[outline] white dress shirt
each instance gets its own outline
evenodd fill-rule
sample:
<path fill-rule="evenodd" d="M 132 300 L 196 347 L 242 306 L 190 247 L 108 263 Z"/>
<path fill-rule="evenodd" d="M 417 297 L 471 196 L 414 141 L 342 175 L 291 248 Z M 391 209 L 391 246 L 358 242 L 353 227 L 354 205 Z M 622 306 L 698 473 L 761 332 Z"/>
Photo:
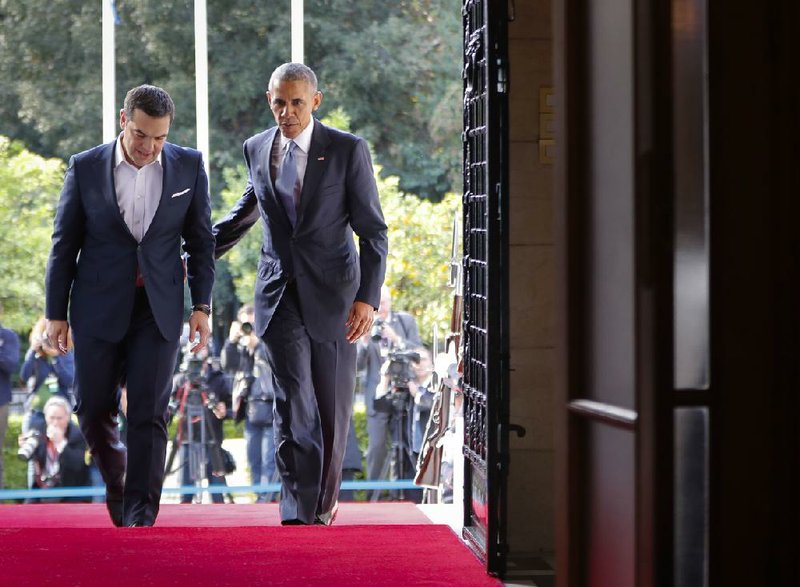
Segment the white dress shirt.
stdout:
<path fill-rule="evenodd" d="M 163 181 L 162 154 L 160 153 L 156 160 L 140 169 L 131 164 L 126 160 L 122 146 L 122 133 L 116 141 L 114 175 L 116 196 L 119 208 L 123 218 L 131 233 L 138 242 L 142 240 L 154 217 L 160 201 Z"/>
<path fill-rule="evenodd" d="M 286 153 L 286 148 L 289 142 L 293 140 L 297 146 L 294 151 L 294 155 L 297 171 L 297 176 L 294 195 L 295 202 L 299 202 L 304 180 L 304 176 L 307 166 L 312 134 L 315 121 L 313 117 L 307 126 L 295 139 L 285 138 L 278 129 L 276 140 L 274 140 L 271 155 L 271 163 L 270 167 L 273 181 Z"/>

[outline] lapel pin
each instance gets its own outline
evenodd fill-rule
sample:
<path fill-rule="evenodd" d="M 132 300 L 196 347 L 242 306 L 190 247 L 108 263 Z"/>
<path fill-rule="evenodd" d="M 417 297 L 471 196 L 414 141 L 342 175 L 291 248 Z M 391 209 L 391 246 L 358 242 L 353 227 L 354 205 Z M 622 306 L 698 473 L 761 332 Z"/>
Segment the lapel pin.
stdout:
<path fill-rule="evenodd" d="M 317 158 L 318 161 L 324 161 L 325 159 L 325 157 L 323 156 Z"/>

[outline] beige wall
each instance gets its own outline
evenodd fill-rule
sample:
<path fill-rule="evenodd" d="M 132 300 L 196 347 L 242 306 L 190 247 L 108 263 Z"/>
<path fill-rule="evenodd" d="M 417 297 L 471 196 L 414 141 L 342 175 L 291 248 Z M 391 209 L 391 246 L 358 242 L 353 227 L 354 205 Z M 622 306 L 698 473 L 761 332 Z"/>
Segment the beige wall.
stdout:
<path fill-rule="evenodd" d="M 553 387 L 554 359 L 554 263 L 552 209 L 552 165 L 541 163 L 539 155 L 539 105 L 540 87 L 552 86 L 552 45 L 550 0 L 516 0 L 516 19 L 509 23 L 510 97 L 510 277 L 511 422 L 525 427 L 528 432 L 524 438 L 510 437 L 511 457 L 509 483 L 509 545 L 511 553 L 538 553 L 554 551 L 554 509 L 553 486 L 554 452 L 554 391 Z"/>

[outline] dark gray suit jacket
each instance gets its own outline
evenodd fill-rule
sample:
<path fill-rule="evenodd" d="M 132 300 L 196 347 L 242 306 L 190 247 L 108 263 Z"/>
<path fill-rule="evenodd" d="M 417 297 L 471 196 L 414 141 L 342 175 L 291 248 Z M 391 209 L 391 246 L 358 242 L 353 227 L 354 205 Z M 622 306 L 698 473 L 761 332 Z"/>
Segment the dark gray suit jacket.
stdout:
<path fill-rule="evenodd" d="M 328 127 L 315 120 L 296 224 L 293 229 L 282 205 L 276 195 L 270 173 L 271 150 L 279 128 L 274 127 L 250 138 L 244 143 L 244 155 L 248 171 L 248 183 L 243 195 L 227 216 L 214 225 L 218 258 L 235 245 L 260 217 L 263 221 L 263 240 L 256 280 L 255 302 L 257 335 L 263 336 L 278 304 L 286 283 L 295 278 L 304 321 L 309 334 L 316 341 L 336 340 L 343 335 L 348 312 L 356 299 L 378 308 L 385 271 L 387 250 L 387 229 L 383 217 L 367 144 L 362 138 Z M 359 249 L 357 253 L 352 232 L 359 236 Z"/>
<path fill-rule="evenodd" d="M 184 269 L 181 258 L 181 244 L 188 254 L 187 263 L 188 282 L 193 303 L 210 303 L 214 277 L 214 241 L 211 231 L 208 183 L 199 151 L 165 143 L 162 152 L 163 179 L 161 199 L 153 220 L 141 242 L 137 242 L 126 225 L 118 207 L 113 174 L 116 140 L 75 155 L 70 159 L 55 218 L 52 245 L 46 272 L 46 315 L 49 319 L 66 320 L 69 313 L 74 333 L 112 342 L 120 341 L 127 331 L 134 302 L 137 264 L 142 274 L 151 310 L 161 335 L 167 340 L 177 340 L 181 334 L 183 319 Z"/>

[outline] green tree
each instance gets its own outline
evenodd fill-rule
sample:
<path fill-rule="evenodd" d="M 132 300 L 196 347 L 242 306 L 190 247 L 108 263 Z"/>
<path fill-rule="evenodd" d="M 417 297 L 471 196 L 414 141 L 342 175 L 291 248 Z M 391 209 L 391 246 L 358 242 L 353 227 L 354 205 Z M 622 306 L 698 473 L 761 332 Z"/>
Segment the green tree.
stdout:
<path fill-rule="evenodd" d="M 447 285 L 449 273 L 453 219 L 460 209 L 460 199 L 455 193 L 448 194 L 437 204 L 400 191 L 397 178 L 379 179 L 382 208 L 389 230 L 389 250 L 385 283 L 391 289 L 393 308 L 409 312 L 415 316 L 423 342 L 431 344 L 434 326 L 438 331 L 440 343 L 448 332 L 453 292 Z"/>
<path fill-rule="evenodd" d="M 19 142 L 15 142 L 6 137 L 0 136 L 0 226 L 6 227 L 0 235 L 0 277 L 0 295 L 4 308 L 4 324 L 19 332 L 27 331 L 44 311 L 44 275 L 49 250 L 53 219 L 64 172 L 64 164 L 60 160 L 43 158 L 25 149 Z"/>
<path fill-rule="evenodd" d="M 386 176 L 400 177 L 400 189 L 434 200 L 460 187 L 461 73 L 460 0 L 403 0 L 395 3 L 376 0 L 322 0 L 306 4 L 306 62 L 320 73 L 321 87 L 327 94 L 320 114 L 342 107 L 351 115 L 353 131 L 369 139 Z M 0 0 L 0 78 L 7 81 L 0 86 L 0 129 L 43 156 L 63 158 L 101 142 L 101 3 L 75 0 Z M 212 188 L 218 189 L 223 181 L 222 170 L 240 162 L 242 140 L 273 124 L 264 96 L 270 71 L 290 56 L 288 0 L 208 0 L 209 86 Z M 170 141 L 195 145 L 193 1 L 116 0 L 118 23 L 116 27 L 117 104 L 121 104 L 126 89 L 144 82 L 165 86 L 177 103 L 177 116 L 170 133 Z"/>

